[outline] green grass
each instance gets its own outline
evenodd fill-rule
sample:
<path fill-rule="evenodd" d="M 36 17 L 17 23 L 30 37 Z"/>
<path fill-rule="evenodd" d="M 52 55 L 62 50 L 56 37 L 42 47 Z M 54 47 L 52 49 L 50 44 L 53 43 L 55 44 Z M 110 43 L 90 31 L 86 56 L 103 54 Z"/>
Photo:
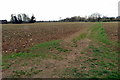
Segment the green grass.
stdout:
<path fill-rule="evenodd" d="M 113 78 L 115 79 L 118 78 L 116 79 L 120 78 L 119 76 L 120 76 L 118 72 L 116 71 L 111 71 L 104 69 L 92 69 L 88 72 L 93 75 L 90 76 L 90 78 L 94 77 L 99 78 Z"/>
<path fill-rule="evenodd" d="M 42 49 L 40 48 L 45 49 L 49 49 L 60 46 L 59 43 L 61 40 L 53 40 L 51 41 L 50 41 L 39 44 L 36 45 L 29 49 L 33 50 L 36 49 Z"/>
<path fill-rule="evenodd" d="M 33 58 L 45 59 L 50 58 L 58 59 L 58 56 L 57 56 L 53 54 L 52 53 L 48 55 L 49 54 L 43 54 L 45 53 L 41 54 L 27 53 L 12 53 L 14 54 L 10 54 L 6 56 L 3 56 L 3 60 L 2 69 L 8 69 L 14 64 L 18 64 L 18 59 L 19 60 L 26 60 L 26 61 Z M 14 61 L 15 61 L 15 62 L 11 62 Z M 17 61 L 17 62 L 16 62 L 16 61 Z"/>
<path fill-rule="evenodd" d="M 31 53 L 25 53 L 19 52 L 21 53 L 17 53 L 11 54 L 7 56 L 3 56 L 3 59 L 15 59 L 19 57 L 22 58 L 28 58 L 33 57 L 46 56 L 44 55 L 40 54 L 42 55 Z"/>
<path fill-rule="evenodd" d="M 78 73 L 79 70 L 76 68 L 65 68 L 65 70 L 64 75 L 67 76 L 73 77 L 76 78 L 80 78 L 81 75 L 79 71 Z"/>
<path fill-rule="evenodd" d="M 52 50 L 55 49 L 56 50 L 60 53 L 61 52 L 70 52 L 70 50 L 65 49 L 61 47 L 59 43 L 62 41 L 60 40 L 55 40 L 51 41 L 43 43 L 36 45 L 29 49 L 32 51 L 35 51 L 39 53 L 45 53 L 45 52 L 49 53 L 51 49 Z"/>
<path fill-rule="evenodd" d="M 13 71 L 13 75 L 10 77 L 17 78 L 21 78 L 19 77 L 24 76 L 31 77 L 33 75 L 37 74 L 43 71 L 44 70 L 40 70 L 33 68 L 26 70 L 17 70 Z"/>
<path fill-rule="evenodd" d="M 52 41 L 51 41 L 43 43 L 36 45 L 31 48 L 30 48 L 28 53 L 26 52 L 22 53 L 24 52 L 16 53 L 14 53 L 3 56 L 3 60 L 6 60 L 20 58 L 25 58 L 23 59 L 36 57 L 44 58 L 48 58 L 52 56 L 55 57 L 57 57 L 57 54 L 54 54 L 50 52 L 49 53 L 50 49 L 57 48 L 61 45 L 59 45 L 60 40 L 54 40 Z M 66 49 L 65 51 L 67 51 Z"/>
<path fill-rule="evenodd" d="M 13 64 L 11 63 L 9 63 L 5 62 L 7 63 L 4 62 L 2 65 L 2 69 L 6 69 L 11 68 L 9 67 Z"/>
<path fill-rule="evenodd" d="M 77 43 L 76 42 L 81 40 L 85 38 L 87 35 L 86 33 L 83 33 L 81 34 L 77 37 L 72 40 L 73 43 Z"/>
<path fill-rule="evenodd" d="M 78 45 L 76 43 L 81 40 L 87 37 L 87 33 L 81 33 L 79 36 L 73 39 L 72 38 L 73 45 L 72 43 L 71 47 L 77 47 Z"/>
<path fill-rule="evenodd" d="M 111 43 L 111 41 L 109 40 L 104 28 L 103 29 L 103 25 L 99 23 L 94 25 L 93 25 L 90 30 L 91 30 L 91 32 L 89 38 L 93 39 L 98 42 L 98 41 L 108 45 L 112 44 Z"/>
<path fill-rule="evenodd" d="M 12 64 L 16 64 L 17 63 L 16 60 L 18 61 L 19 60 L 28 60 L 34 58 L 39 58 L 40 60 L 45 59 L 52 59 L 61 60 L 62 59 L 61 55 L 50 52 L 50 49 L 57 48 L 55 49 L 59 49 L 59 51 L 69 52 L 67 51 L 70 51 L 62 48 L 58 48 L 61 46 L 59 44 L 60 40 L 54 40 L 52 41 L 51 41 L 43 43 L 36 45 L 29 49 L 29 52 L 25 52 L 13 53 L 2 56 L 3 62 L 5 63 L 2 64 L 2 68 L 5 69 L 6 69 L 10 68 Z M 11 62 L 11 61 L 15 61 L 16 62 Z"/>
<path fill-rule="evenodd" d="M 66 49 L 58 47 L 58 48 L 55 49 L 58 50 L 60 52 L 70 52 L 71 50 Z"/>
<path fill-rule="evenodd" d="M 27 60 L 27 59 L 32 59 L 32 58 L 39 58 L 39 59 L 48 59 L 48 58 L 51 58 L 51 59 L 57 59 L 60 60 L 61 58 L 59 55 L 51 53 L 48 54 L 48 53 L 14 53 L 14 54 L 10 54 L 11 55 L 3 56 L 3 60 L 5 63 L 6 61 L 11 60 L 12 61 L 12 60 L 16 60 L 16 59 L 26 59 Z M 6 65 L 7 63 L 5 64 L 7 67 L 8 65 Z M 4 64 L 3 64 L 4 65 Z"/>
<path fill-rule="evenodd" d="M 58 44 L 62 41 L 60 40 L 54 40 L 46 42 L 39 44 L 38 44 L 34 46 L 29 49 L 31 51 L 29 52 L 38 53 L 51 53 L 49 51 L 60 46 L 60 44 Z"/>
<path fill-rule="evenodd" d="M 86 61 L 90 64 L 91 68 L 89 72 L 90 73 L 92 77 L 103 78 L 120 78 L 118 70 L 118 51 L 116 51 L 113 49 L 111 48 L 117 46 L 116 44 L 117 43 L 109 40 L 104 28 L 103 29 L 103 25 L 99 23 L 94 25 L 90 28 L 91 32 L 89 36 L 88 36 L 91 40 L 96 41 L 91 44 L 93 45 L 89 45 L 88 50 L 89 48 L 89 52 L 87 53 L 90 57 L 89 53 L 90 54 L 92 55 L 90 56 L 96 59 L 96 61 L 92 60 L 90 60 Z M 110 47 L 107 47 L 108 46 Z"/>

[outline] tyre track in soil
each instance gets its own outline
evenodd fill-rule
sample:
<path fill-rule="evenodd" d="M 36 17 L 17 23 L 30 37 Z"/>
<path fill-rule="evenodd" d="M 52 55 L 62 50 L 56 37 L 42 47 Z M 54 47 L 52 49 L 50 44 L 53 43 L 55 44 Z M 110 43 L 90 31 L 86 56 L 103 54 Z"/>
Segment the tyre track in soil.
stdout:
<path fill-rule="evenodd" d="M 87 28 L 84 28 L 68 37 L 63 39 L 63 40 L 60 44 L 63 48 L 72 50 L 70 52 L 65 54 L 66 53 L 59 53 L 62 55 L 63 59 L 61 60 L 51 59 L 47 59 L 40 61 L 40 63 L 38 65 L 33 63 L 29 63 L 31 64 L 25 67 L 22 67 L 22 70 L 25 70 L 29 68 L 27 67 L 37 67 L 38 70 L 43 70 L 43 71 L 37 74 L 31 75 L 32 78 L 61 78 L 63 76 L 65 68 L 71 68 L 71 67 L 75 68 L 80 67 L 80 63 L 75 61 L 77 60 L 77 58 L 81 56 L 85 56 L 84 54 L 80 54 L 81 51 L 89 45 L 90 41 L 90 40 L 86 38 L 81 40 L 76 43 L 77 45 L 77 47 L 73 47 L 70 45 L 73 45 L 72 40 L 73 39 L 77 37 L 82 33 L 86 33 L 89 34 L 89 32 L 87 32 L 87 29 L 90 27 L 85 27 Z M 8 75 L 13 74 L 11 71 L 12 70 L 7 70 L 9 71 L 5 71 L 3 75 L 4 77 L 7 73 Z M 21 66 L 19 66 L 14 70 L 20 70 L 21 68 Z M 28 76 L 23 76 L 23 78 L 25 78 Z M 35 60 L 35 62 L 39 60 L 35 59 L 34 62 Z M 32 62 L 32 60 L 27 61 L 30 62 Z M 23 62 L 24 64 L 24 59 Z M 21 62 L 22 64 L 22 61 Z"/>
<path fill-rule="evenodd" d="M 85 56 L 84 54 L 80 54 L 81 51 L 85 48 L 87 48 L 91 40 L 90 40 L 86 38 L 77 42 L 77 47 L 74 47 L 70 46 L 74 43 L 72 43 L 72 39 L 76 38 L 77 37 L 82 33 L 88 32 L 87 31 L 88 28 L 84 28 L 86 29 L 83 29 L 78 32 L 77 32 L 70 36 L 64 39 L 63 40 L 60 44 L 63 48 L 71 50 L 71 52 L 69 53 L 67 53 L 67 55 L 62 54 L 64 53 L 60 53 L 64 59 L 59 61 L 59 60 L 50 59 L 44 60 L 40 63 L 44 65 L 39 66 L 42 67 L 40 68 L 44 70 L 45 71 L 39 74 L 34 75 L 33 77 L 36 78 L 40 78 L 38 77 L 45 78 L 59 78 L 63 75 L 61 74 L 64 74 L 64 69 L 67 68 L 71 68 L 71 67 L 75 68 L 80 67 L 80 62 L 78 65 L 77 58 L 79 58 L 81 56 Z M 48 67 L 47 69 L 44 67 Z M 91 32 L 86 33 L 88 34 Z"/>

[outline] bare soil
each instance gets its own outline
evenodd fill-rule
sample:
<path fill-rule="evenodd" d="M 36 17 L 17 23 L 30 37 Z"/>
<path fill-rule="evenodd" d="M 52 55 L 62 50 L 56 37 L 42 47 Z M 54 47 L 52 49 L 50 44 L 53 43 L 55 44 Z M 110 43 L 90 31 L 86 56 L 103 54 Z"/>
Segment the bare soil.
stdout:
<path fill-rule="evenodd" d="M 118 36 L 119 32 L 118 31 L 118 26 L 119 28 L 118 22 L 112 22 L 110 23 L 103 23 L 103 26 L 105 29 L 109 39 L 113 41 L 118 41 Z"/>
<path fill-rule="evenodd" d="M 3 25 L 2 34 L 3 34 L 2 39 L 2 48 L 3 54 L 6 53 L 11 53 L 24 51 L 25 49 L 34 45 L 40 43 L 52 40 L 56 40 L 65 38 L 77 32 L 82 31 L 83 28 L 91 24 L 89 23 L 61 23 L 37 23 L 33 24 L 7 24 Z"/>

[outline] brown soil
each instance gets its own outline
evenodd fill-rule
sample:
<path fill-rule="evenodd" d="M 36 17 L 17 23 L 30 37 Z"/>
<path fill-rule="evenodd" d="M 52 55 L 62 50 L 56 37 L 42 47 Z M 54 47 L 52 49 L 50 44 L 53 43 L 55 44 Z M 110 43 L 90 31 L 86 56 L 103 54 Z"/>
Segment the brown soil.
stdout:
<path fill-rule="evenodd" d="M 118 41 L 118 33 L 119 35 L 118 28 L 118 22 L 112 22 L 110 23 L 103 23 L 103 26 L 105 29 L 109 39 L 113 41 Z"/>
<path fill-rule="evenodd" d="M 79 30 L 81 30 L 85 27 L 89 25 L 90 23 L 62 23 L 36 23 L 34 24 L 9 24 L 3 25 L 2 34 L 3 34 L 2 39 L 2 48 L 3 54 L 6 53 L 11 53 L 24 51 L 25 49 L 30 47 L 36 44 L 52 40 L 56 40 L 66 38 L 66 37 L 71 35 L 77 32 L 79 32 Z"/>

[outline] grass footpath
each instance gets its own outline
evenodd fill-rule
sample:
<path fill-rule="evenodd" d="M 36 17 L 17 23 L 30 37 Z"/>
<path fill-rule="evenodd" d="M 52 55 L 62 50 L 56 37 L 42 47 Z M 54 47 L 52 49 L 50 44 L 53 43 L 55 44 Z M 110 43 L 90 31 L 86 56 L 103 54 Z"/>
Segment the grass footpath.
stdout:
<path fill-rule="evenodd" d="M 80 53 L 85 55 L 86 56 L 79 57 L 78 61 L 81 61 L 80 64 L 81 67 L 75 68 L 72 67 L 68 69 L 66 67 L 66 71 L 65 69 L 67 75 L 69 75 L 73 77 L 82 78 L 114 78 L 112 79 L 116 78 L 119 79 L 120 77 L 120 73 L 118 71 L 118 56 L 119 52 L 114 49 L 114 47 L 119 47 L 117 42 L 111 41 L 109 40 L 105 30 L 103 27 L 102 23 L 97 23 L 95 24 L 89 28 L 88 33 L 89 34 L 84 34 L 84 33 L 80 35 L 80 36 L 74 39 L 73 38 L 73 42 L 76 42 L 84 38 L 90 39 L 91 41 L 91 42 L 87 48 L 86 48 L 81 52 Z"/>
<path fill-rule="evenodd" d="M 94 62 L 93 66 L 97 65 L 95 66 L 97 66 L 95 70 L 95 68 L 91 68 L 90 73 L 93 73 L 93 77 L 97 77 L 112 78 L 120 78 L 120 75 L 118 71 L 118 51 L 115 51 L 117 50 L 112 48 L 117 46 L 118 47 L 119 47 L 117 43 L 118 42 L 111 41 L 109 40 L 104 28 L 103 29 L 103 25 L 100 23 L 98 24 L 97 24 L 92 27 L 91 28 L 91 35 L 89 37 L 95 42 L 91 45 L 89 45 L 89 49 L 90 49 L 92 53 L 92 57 L 93 57 L 99 61 Z"/>

